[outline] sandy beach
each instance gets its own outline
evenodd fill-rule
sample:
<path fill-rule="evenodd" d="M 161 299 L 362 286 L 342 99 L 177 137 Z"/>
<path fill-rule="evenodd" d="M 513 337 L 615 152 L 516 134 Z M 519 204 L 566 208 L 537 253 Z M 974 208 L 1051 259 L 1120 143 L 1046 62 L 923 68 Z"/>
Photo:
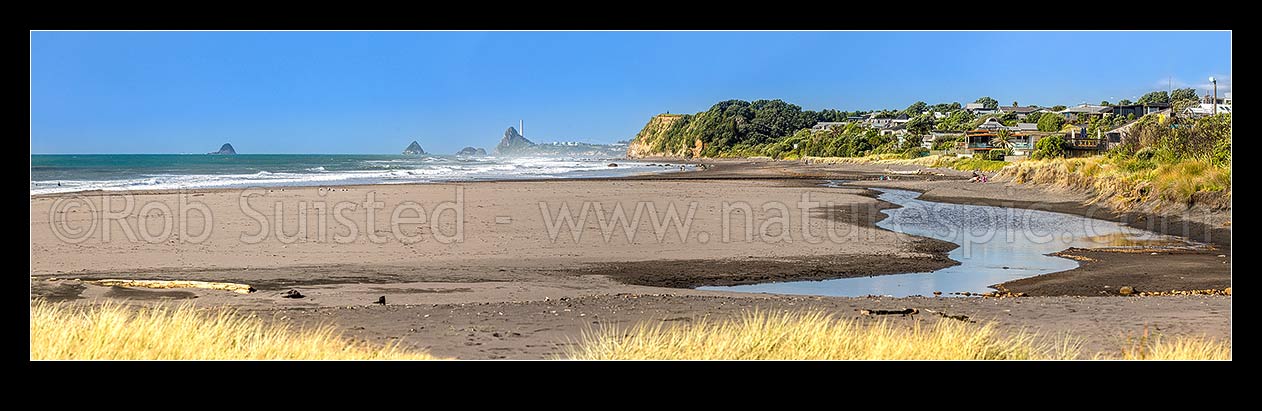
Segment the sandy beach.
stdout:
<path fill-rule="evenodd" d="M 554 358 L 590 327 L 652 321 L 677 322 L 734 315 L 744 309 L 816 309 L 856 317 L 860 308 L 924 308 L 997 323 L 1005 330 L 1053 334 L 1067 332 L 1084 339 L 1086 353 L 1116 352 L 1128 337 L 1152 330 L 1171 335 L 1230 336 L 1231 296 L 1119 297 L 1115 291 L 1122 285 L 1157 291 L 1230 287 L 1231 280 L 1229 215 L 1190 216 L 1177 228 L 1153 228 L 1211 244 L 1199 250 L 1145 254 L 1082 251 L 1090 260 L 1077 269 L 1004 283 L 1006 289 L 1031 295 L 1019 298 L 852 298 L 766 295 L 694 290 L 695 286 L 826 279 L 929 271 L 957 264 L 946 256 L 956 245 L 875 228 L 890 204 L 876 199 L 872 186 L 921 190 L 924 200 L 1044 209 L 1120 221 L 1136 227 L 1155 218 L 1117 213 L 1096 214 L 1083 195 L 1002 183 L 968 184 L 966 172 L 939 170 L 911 176 L 918 166 L 826 165 L 743 160 L 711 162 L 705 171 L 612 179 L 476 182 L 392 185 L 187 190 L 120 193 L 99 192 L 31 197 L 32 296 L 58 301 L 124 300 L 144 304 L 186 300 L 205 307 L 226 305 L 276 321 L 300 324 L 332 322 L 351 337 L 381 342 L 399 339 L 403 345 L 454 358 Z M 259 291 L 248 294 L 199 289 L 159 290 L 98 286 L 84 281 L 108 278 L 217 281 L 248 284 Z M 823 180 L 853 180 L 847 188 L 824 188 Z M 921 315 L 892 321 L 940 321 L 936 316 Z M 287 290 L 299 290 L 306 298 L 282 298 Z M 371 305 L 380 295 L 387 297 L 387 306 Z"/>

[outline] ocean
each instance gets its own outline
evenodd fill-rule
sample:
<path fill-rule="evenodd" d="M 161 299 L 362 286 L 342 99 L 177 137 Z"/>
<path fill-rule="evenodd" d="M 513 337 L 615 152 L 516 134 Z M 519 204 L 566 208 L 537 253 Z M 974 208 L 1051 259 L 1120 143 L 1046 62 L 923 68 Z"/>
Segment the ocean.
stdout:
<path fill-rule="evenodd" d="M 31 195 L 96 190 L 118 191 L 123 190 L 222 188 L 265 186 L 293 186 L 414 183 L 450 181 L 612 177 L 678 171 L 678 163 L 672 166 L 619 159 L 583 158 L 493 157 L 459 157 L 451 155 L 404 156 L 400 155 L 304 155 L 270 154 L 208 155 L 202 154 L 129 154 L 125 155 L 31 155 Z"/>

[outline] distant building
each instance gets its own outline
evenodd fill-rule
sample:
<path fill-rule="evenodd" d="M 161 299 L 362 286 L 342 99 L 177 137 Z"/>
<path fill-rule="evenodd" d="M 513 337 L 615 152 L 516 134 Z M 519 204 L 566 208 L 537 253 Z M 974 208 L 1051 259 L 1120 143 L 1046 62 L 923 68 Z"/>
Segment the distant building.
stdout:
<path fill-rule="evenodd" d="M 837 127 L 835 128 L 845 127 L 850 122 L 818 122 L 810 129 L 813 131 L 823 131 L 832 128 Z"/>
<path fill-rule="evenodd" d="M 980 124 L 976 129 L 966 132 L 964 141 L 960 142 L 958 147 L 968 154 L 978 154 L 988 152 L 992 150 L 1011 149 L 1013 155 L 1028 155 L 1033 148 L 1034 138 L 1031 134 L 1021 131 L 1019 126 L 1006 126 L 996 119 L 992 117 Z M 1007 131 L 1007 140 L 1010 144 L 1007 148 L 994 144 L 1002 131 Z"/>
<path fill-rule="evenodd" d="M 1030 132 L 1038 131 L 1037 123 L 1024 123 L 1018 122 L 1016 126 L 1017 127 L 1017 131 Z"/>
<path fill-rule="evenodd" d="M 1110 149 L 1121 143 L 1124 139 L 1130 135 L 1131 130 L 1139 121 L 1138 117 L 1136 120 L 1127 123 L 1104 133 L 1104 143 L 1106 148 Z M 1167 108 L 1167 109 L 1151 113 L 1160 116 L 1168 116 L 1171 109 Z"/>
<path fill-rule="evenodd" d="M 1017 119 L 1024 119 L 1030 114 L 1035 112 L 1040 109 L 1036 107 L 1024 107 L 1013 105 L 1015 106 L 1003 107 L 999 107 L 998 112 L 1001 113 L 1016 113 Z"/>
<path fill-rule="evenodd" d="M 1215 109 L 1214 104 L 1201 103 L 1200 104 L 1187 107 L 1182 113 L 1193 118 L 1199 118 L 1213 115 Z M 1217 107 L 1217 113 L 1226 113 L 1230 114 L 1232 106 L 1225 104 L 1219 104 Z"/>
<path fill-rule="evenodd" d="M 867 124 L 873 127 L 884 129 L 890 128 L 907 123 L 911 118 L 906 114 L 900 114 L 894 117 L 878 118 L 874 115 L 867 120 Z"/>
<path fill-rule="evenodd" d="M 933 149 L 933 145 L 940 139 L 949 138 L 955 138 L 961 136 L 962 133 L 938 130 L 932 130 L 930 134 L 922 137 L 922 147 L 929 149 Z"/>
<path fill-rule="evenodd" d="M 992 114 L 996 112 L 996 109 L 986 108 L 983 103 L 969 103 L 964 106 L 964 109 L 971 112 L 976 115 Z"/>
<path fill-rule="evenodd" d="M 1112 112 L 1111 107 L 1107 106 L 1097 105 L 1082 104 L 1077 106 L 1069 107 L 1059 112 L 1067 120 L 1081 122 L 1092 116 L 1101 117 Z"/>
<path fill-rule="evenodd" d="M 883 129 L 879 132 L 880 135 L 887 136 L 891 135 L 900 137 L 905 136 L 908 132 L 906 129 L 905 125 L 897 124 L 898 125 L 893 125 Z"/>
<path fill-rule="evenodd" d="M 1158 112 L 1169 108 L 1170 104 L 1130 104 L 1128 105 L 1117 105 L 1109 107 L 1111 113 L 1118 116 L 1127 117 L 1134 115 L 1135 118 L 1143 117 L 1145 115 Z"/>

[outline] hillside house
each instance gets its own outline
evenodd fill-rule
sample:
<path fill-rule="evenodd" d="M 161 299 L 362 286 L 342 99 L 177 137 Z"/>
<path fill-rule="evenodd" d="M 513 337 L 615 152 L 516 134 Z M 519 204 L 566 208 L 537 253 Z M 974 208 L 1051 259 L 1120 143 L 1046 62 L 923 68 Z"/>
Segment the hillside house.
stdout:
<path fill-rule="evenodd" d="M 1023 120 L 1030 114 L 1035 112 L 1039 110 L 1039 108 L 1033 107 L 1023 107 L 1014 105 L 1009 107 L 1000 107 L 997 112 L 1001 114 L 1006 113 L 1015 113 L 1018 119 Z"/>
<path fill-rule="evenodd" d="M 990 108 L 986 108 L 983 103 L 969 103 L 964 106 L 964 109 L 978 116 L 982 115 L 991 114 L 995 113 L 998 110 Z"/>

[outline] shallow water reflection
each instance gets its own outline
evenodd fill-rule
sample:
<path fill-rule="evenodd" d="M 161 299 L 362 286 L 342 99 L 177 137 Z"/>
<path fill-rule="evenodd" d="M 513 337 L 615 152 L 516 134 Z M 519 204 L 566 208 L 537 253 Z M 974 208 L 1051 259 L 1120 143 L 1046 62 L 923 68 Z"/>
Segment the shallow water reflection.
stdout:
<path fill-rule="evenodd" d="M 843 296 L 887 295 L 897 297 L 931 294 L 939 290 L 945 295 L 957 292 L 989 292 L 991 285 L 1022 278 L 1076 268 L 1079 264 L 1073 260 L 1045 255 L 1073 247 L 1188 245 L 1179 238 L 1133 228 L 1114 222 L 1067 214 L 1028 209 L 941 203 L 919 200 L 920 193 L 904 190 L 876 188 L 881 194 L 879 198 L 903 207 L 881 211 L 890 216 L 876 225 L 895 232 L 948 241 L 960 245 L 948 255 L 962 264 L 931 272 L 902 274 L 817 281 L 803 281 L 732 286 L 701 287 L 697 289 L 765 293 Z"/>

